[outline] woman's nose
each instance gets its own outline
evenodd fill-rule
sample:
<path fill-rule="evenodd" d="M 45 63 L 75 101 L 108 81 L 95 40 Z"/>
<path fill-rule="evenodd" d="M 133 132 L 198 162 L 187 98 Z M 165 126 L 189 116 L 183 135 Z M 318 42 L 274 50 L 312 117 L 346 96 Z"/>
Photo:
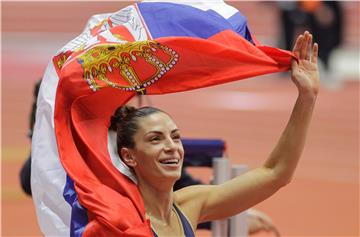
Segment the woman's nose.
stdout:
<path fill-rule="evenodd" d="M 171 151 L 175 150 L 177 146 L 175 142 L 176 141 L 174 141 L 171 139 L 167 139 L 165 143 L 165 147 L 166 151 Z"/>

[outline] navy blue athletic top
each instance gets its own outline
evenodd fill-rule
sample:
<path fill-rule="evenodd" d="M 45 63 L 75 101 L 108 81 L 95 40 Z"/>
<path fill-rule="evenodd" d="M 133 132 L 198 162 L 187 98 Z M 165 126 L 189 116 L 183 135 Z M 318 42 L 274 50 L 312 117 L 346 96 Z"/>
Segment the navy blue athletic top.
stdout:
<path fill-rule="evenodd" d="M 176 211 L 180 219 L 183 229 L 183 230 L 185 237 L 195 237 L 195 235 L 190 224 L 186 218 L 183 214 L 174 203 L 175 212 Z M 154 230 L 153 229 L 154 237 L 158 237 Z"/>

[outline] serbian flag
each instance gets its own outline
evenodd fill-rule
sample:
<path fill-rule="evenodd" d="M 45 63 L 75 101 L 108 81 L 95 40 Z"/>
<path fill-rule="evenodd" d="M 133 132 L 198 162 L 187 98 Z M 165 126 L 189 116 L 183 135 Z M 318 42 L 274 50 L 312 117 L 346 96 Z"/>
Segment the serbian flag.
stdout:
<path fill-rule="evenodd" d="M 82 33 L 62 48 L 50 62 L 44 75 L 38 98 L 36 121 L 32 143 L 32 171 L 31 182 L 34 201 L 40 227 L 45 236 L 153 236 L 149 222 L 145 217 L 144 203 L 136 185 L 136 179 L 128 168 L 122 164 L 117 154 L 114 135 L 108 131 L 110 117 L 117 107 L 124 104 L 137 94 L 146 95 L 173 93 L 211 86 L 265 74 L 289 70 L 292 54 L 286 51 L 260 45 L 251 34 L 247 26 L 246 18 L 235 9 L 221 1 L 200 1 L 177 2 L 145 2 L 135 3 L 115 13 L 95 15 L 90 20 Z"/>

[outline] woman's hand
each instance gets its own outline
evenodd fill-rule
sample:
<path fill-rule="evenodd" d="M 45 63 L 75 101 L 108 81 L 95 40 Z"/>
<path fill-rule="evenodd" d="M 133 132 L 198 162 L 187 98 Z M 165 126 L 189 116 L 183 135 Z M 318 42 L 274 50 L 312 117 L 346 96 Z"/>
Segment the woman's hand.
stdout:
<path fill-rule="evenodd" d="M 318 92 L 319 88 L 319 73 L 317 64 L 318 54 L 318 47 L 317 43 L 312 44 L 312 36 L 309 32 L 305 31 L 304 34 L 299 35 L 294 45 L 293 52 L 298 59 L 298 62 L 295 60 L 292 61 L 291 75 L 292 80 L 296 85 L 300 94 L 316 96 Z"/>

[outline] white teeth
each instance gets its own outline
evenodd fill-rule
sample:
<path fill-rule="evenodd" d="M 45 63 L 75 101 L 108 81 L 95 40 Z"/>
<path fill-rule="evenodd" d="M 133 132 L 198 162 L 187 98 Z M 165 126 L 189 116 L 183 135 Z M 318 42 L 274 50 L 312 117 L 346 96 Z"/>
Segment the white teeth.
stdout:
<path fill-rule="evenodd" d="M 175 159 L 171 159 L 161 160 L 160 163 L 165 164 L 178 164 L 179 162 L 179 160 L 174 158 Z"/>

